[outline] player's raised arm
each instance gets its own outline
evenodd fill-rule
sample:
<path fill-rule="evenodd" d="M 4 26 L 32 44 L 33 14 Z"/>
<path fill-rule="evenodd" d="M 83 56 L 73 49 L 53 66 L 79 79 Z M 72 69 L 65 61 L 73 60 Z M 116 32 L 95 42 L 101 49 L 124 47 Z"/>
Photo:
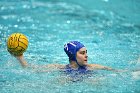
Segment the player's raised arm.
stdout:
<path fill-rule="evenodd" d="M 16 57 L 23 67 L 26 67 L 27 65 L 27 63 L 24 59 L 23 54 L 26 50 L 28 46 L 28 39 L 24 34 L 18 33 L 14 33 L 12 34 L 8 37 L 7 44 L 7 49 L 10 54 Z"/>
<path fill-rule="evenodd" d="M 26 61 L 23 56 L 24 55 L 19 55 L 21 56 L 16 56 L 17 60 L 21 63 L 22 67 L 27 67 L 28 65 Z"/>

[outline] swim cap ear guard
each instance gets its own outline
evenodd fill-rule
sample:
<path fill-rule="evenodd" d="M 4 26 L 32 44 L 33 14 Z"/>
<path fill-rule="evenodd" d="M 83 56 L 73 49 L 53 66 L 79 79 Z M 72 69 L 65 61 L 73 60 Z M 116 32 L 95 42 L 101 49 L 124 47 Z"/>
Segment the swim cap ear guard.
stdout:
<path fill-rule="evenodd" d="M 76 57 L 77 50 L 78 51 L 83 47 L 85 47 L 83 44 L 77 41 L 72 41 L 64 45 L 64 50 L 67 55 L 69 58 L 69 60 L 74 61 L 76 61 L 77 63 Z"/>

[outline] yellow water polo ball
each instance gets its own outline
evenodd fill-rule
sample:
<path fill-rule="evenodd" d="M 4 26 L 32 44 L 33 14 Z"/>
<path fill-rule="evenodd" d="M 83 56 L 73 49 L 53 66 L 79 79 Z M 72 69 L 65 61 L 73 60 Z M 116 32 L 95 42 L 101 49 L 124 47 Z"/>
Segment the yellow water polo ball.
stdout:
<path fill-rule="evenodd" d="M 11 34 L 8 38 L 7 43 L 7 48 L 8 52 L 12 54 L 13 55 L 18 56 L 24 53 L 26 50 L 28 46 L 28 39 L 24 34 L 20 33 L 15 33 Z"/>

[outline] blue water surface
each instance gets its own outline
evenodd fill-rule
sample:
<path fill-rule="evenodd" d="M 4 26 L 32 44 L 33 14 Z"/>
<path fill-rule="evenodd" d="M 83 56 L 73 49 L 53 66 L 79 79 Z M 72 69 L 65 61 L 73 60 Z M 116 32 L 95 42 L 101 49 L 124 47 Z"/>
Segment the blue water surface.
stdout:
<path fill-rule="evenodd" d="M 138 0 L 85 0 L 87 1 L 79 0 L 1 0 L 0 3 L 0 93 L 140 93 L 140 70 L 136 71 L 131 71 L 134 70 L 139 69 L 140 65 L 140 1 Z M 80 76 L 79 74 L 74 80 L 70 80 L 68 76 L 61 71 L 45 72 L 39 72 L 39 70 L 33 69 L 26 69 L 22 68 L 18 61 L 7 52 L 6 42 L 9 35 L 16 32 L 19 32 L 24 34 L 28 37 L 29 41 L 29 45 L 27 50 L 24 54 L 25 58 L 29 64 L 41 65 L 54 64 L 69 64 L 68 59 L 63 49 L 64 44 L 72 40 L 77 40 L 85 44 L 88 51 L 88 62 L 94 64 L 94 63 L 103 65 L 118 69 L 126 69 L 130 71 L 124 72 L 118 73 L 114 72 L 97 70 L 92 72 L 90 76 L 84 75 Z"/>

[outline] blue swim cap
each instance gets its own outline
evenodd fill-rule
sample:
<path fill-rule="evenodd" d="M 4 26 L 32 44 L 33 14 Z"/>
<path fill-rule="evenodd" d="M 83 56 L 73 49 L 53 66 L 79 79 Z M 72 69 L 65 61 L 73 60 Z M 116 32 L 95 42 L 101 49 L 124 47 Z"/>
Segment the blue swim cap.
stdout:
<path fill-rule="evenodd" d="M 77 63 L 76 57 L 77 50 L 78 51 L 83 47 L 85 47 L 83 44 L 77 41 L 72 41 L 64 45 L 64 50 L 69 58 L 69 60 L 74 61 L 76 61 Z"/>

